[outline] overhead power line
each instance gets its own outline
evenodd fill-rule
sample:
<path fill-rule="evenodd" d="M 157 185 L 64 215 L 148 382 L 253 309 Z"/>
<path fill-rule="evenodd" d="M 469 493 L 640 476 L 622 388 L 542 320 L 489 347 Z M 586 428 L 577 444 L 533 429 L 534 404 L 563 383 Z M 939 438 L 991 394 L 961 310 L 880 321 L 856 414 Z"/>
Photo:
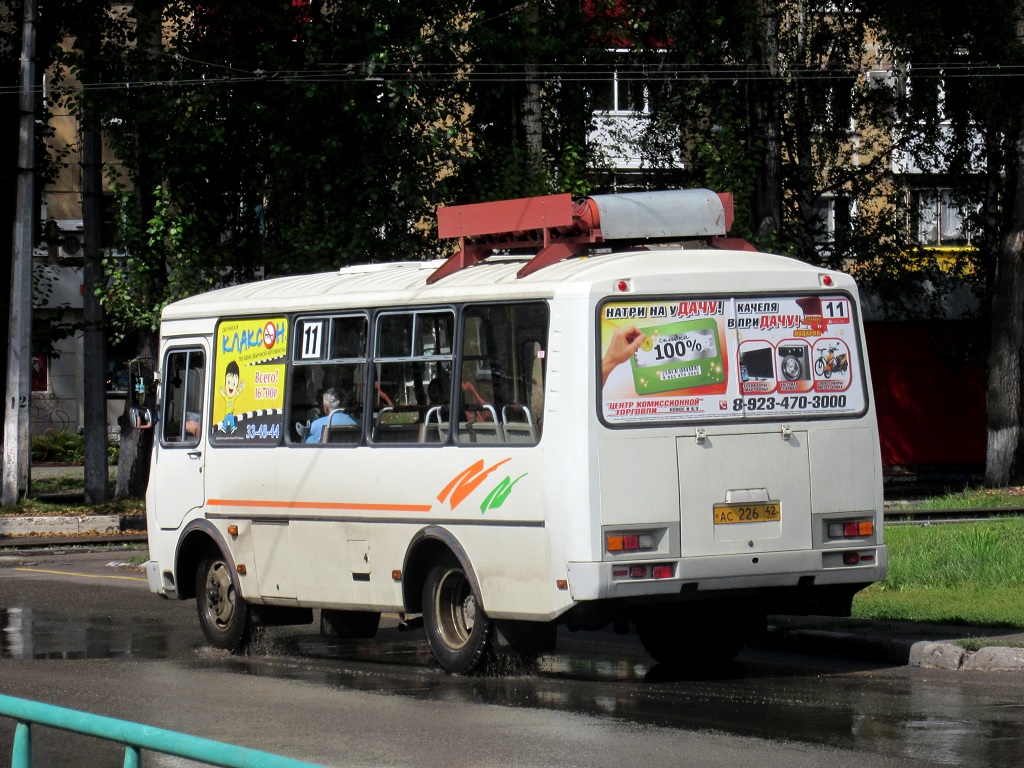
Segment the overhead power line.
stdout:
<path fill-rule="evenodd" d="M 892 70 L 865 67 L 852 68 L 785 67 L 777 70 L 740 64 L 687 66 L 682 65 L 650 66 L 635 64 L 616 65 L 608 63 L 562 65 L 549 63 L 530 66 L 540 67 L 528 75 L 524 63 L 495 64 L 467 63 L 459 66 L 417 63 L 402 67 L 369 65 L 364 62 L 325 65 L 303 70 L 251 71 L 225 64 L 208 63 L 182 57 L 191 63 L 212 69 L 227 70 L 230 74 L 216 75 L 195 73 L 189 76 L 49 86 L 59 92 L 95 92 L 114 89 L 231 85 L 251 83 L 314 84 L 320 83 L 401 82 L 519 83 L 531 80 L 556 80 L 566 83 L 601 83 L 613 75 L 620 81 L 667 82 L 750 82 L 782 79 L 794 81 L 834 80 L 847 81 L 875 73 L 896 76 L 906 74 Z M 931 79 L 973 79 L 1018 78 L 1024 76 L 1024 65 L 996 65 L 930 64 L 913 66 L 907 72 L 912 80 Z M 18 93 L 18 86 L 0 86 L 0 93 Z"/>

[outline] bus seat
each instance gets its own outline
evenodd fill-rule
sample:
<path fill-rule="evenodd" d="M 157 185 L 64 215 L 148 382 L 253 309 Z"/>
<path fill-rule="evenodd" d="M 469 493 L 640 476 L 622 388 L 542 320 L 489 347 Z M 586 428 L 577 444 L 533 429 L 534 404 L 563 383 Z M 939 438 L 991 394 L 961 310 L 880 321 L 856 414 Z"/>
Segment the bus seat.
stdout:
<path fill-rule="evenodd" d="M 390 406 L 385 406 L 376 415 L 372 432 L 372 441 L 380 443 L 414 443 L 419 441 L 420 433 L 420 420 L 421 414 L 416 407 Z"/>
<path fill-rule="evenodd" d="M 503 425 L 503 429 L 506 442 L 515 443 L 533 444 L 537 442 L 537 438 L 536 431 L 533 424 L 522 422 L 511 422 Z"/>
<path fill-rule="evenodd" d="M 531 412 L 526 405 L 510 403 L 503 407 L 501 413 L 502 426 L 506 441 L 510 443 L 520 443 L 533 444 L 537 442 L 537 434 Z M 515 420 L 509 420 L 512 415 L 518 416 Z"/>
<path fill-rule="evenodd" d="M 419 443 L 442 443 L 447 441 L 450 426 L 447 419 L 448 406 L 434 406 L 427 411 L 423 422 L 419 428 Z"/>
<path fill-rule="evenodd" d="M 321 443 L 340 444 L 352 444 L 358 442 L 361 431 L 361 427 L 357 425 L 344 424 L 346 425 L 334 425 L 323 429 L 321 433 Z"/>

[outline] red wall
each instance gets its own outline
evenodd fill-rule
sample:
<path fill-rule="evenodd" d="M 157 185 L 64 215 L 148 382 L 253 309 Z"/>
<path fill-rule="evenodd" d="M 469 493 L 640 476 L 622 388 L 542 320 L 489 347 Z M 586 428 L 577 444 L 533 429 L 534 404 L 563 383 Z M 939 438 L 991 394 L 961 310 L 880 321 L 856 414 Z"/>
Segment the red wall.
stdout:
<path fill-rule="evenodd" d="M 986 441 L 985 383 L 987 335 L 980 324 L 972 322 L 932 322 L 873 322 L 865 324 L 875 403 L 879 427 L 883 465 L 917 466 L 928 465 L 984 465 Z"/>

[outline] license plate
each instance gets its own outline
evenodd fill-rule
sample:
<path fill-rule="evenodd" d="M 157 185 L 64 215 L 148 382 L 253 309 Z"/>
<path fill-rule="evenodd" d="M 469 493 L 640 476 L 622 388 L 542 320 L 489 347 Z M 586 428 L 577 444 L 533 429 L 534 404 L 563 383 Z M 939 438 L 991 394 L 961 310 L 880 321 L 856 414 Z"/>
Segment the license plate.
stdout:
<path fill-rule="evenodd" d="M 714 525 L 779 521 L 781 517 L 781 506 L 779 502 L 770 502 L 715 504 L 713 508 Z"/>

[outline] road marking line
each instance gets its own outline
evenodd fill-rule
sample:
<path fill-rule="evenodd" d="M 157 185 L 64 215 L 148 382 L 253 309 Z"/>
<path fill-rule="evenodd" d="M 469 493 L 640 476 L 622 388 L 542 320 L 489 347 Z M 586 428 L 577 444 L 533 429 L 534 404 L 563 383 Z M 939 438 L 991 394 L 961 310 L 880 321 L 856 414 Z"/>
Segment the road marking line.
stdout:
<path fill-rule="evenodd" d="M 73 576 L 85 578 L 110 579 L 135 581 L 140 582 L 147 582 L 147 578 L 124 576 L 100 574 L 88 574 L 44 569 L 28 568 L 14 568 L 13 570 L 35 573 L 41 573 L 57 575 Z"/>

